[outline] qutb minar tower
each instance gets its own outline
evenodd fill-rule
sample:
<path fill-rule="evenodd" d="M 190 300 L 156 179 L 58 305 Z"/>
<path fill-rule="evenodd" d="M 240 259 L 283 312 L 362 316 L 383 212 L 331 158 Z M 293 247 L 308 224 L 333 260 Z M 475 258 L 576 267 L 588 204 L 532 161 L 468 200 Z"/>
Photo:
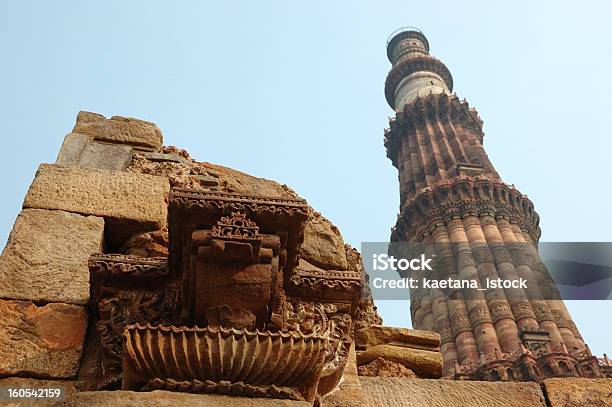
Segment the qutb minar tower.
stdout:
<path fill-rule="evenodd" d="M 437 260 L 446 275 L 464 279 L 527 279 L 529 288 L 501 288 L 478 291 L 468 297 L 459 289 L 451 299 L 437 290 L 420 288 L 411 290 L 411 317 L 414 329 L 433 330 L 440 334 L 444 362 L 443 375 L 459 379 L 539 381 L 549 377 L 601 377 L 605 374 L 586 344 L 562 301 L 548 298 L 544 293 L 548 272 L 538 256 L 537 245 L 540 236 L 539 219 L 531 201 L 512 186 L 504 183 L 490 161 L 483 147 L 483 123 L 477 112 L 453 93 L 453 78 L 444 63 L 430 55 L 428 40 L 419 29 L 405 28 L 395 32 L 387 43 L 387 54 L 393 66 L 385 81 L 385 98 L 396 113 L 384 135 L 387 155 L 399 172 L 400 196 L 400 213 L 390 241 L 423 243 L 435 248 Z"/>

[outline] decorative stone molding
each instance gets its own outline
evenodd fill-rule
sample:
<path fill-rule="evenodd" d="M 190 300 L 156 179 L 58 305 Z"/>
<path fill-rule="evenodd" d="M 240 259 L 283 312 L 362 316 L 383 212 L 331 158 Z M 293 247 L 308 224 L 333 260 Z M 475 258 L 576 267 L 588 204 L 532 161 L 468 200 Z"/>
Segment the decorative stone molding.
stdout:
<path fill-rule="evenodd" d="M 202 328 L 170 327 L 134 324 L 127 327 L 124 334 L 126 354 L 124 361 L 123 389 L 148 389 L 166 386 L 175 382 L 187 382 L 187 386 L 176 385 L 175 390 L 180 390 L 224 393 L 224 388 L 236 391 L 235 395 L 260 395 L 271 397 L 282 395 L 288 398 L 313 401 L 319 377 L 328 347 L 328 339 L 315 334 L 305 335 L 295 332 L 265 332 L 231 328 Z M 280 391 L 273 390 L 272 386 L 276 386 Z M 215 382 L 211 386 L 206 381 Z"/>

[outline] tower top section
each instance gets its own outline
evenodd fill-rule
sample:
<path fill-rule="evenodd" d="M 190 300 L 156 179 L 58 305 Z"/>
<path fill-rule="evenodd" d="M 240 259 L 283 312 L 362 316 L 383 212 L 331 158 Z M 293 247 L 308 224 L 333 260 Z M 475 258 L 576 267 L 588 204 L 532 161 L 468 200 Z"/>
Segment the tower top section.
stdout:
<path fill-rule="evenodd" d="M 387 56 L 394 66 L 401 57 L 412 53 L 417 54 L 429 55 L 429 44 L 427 39 L 421 30 L 415 27 L 407 26 L 398 29 L 391 33 L 387 41 Z"/>
<path fill-rule="evenodd" d="M 390 106 L 397 111 L 401 111 L 406 104 L 414 101 L 417 97 L 424 96 L 431 93 L 435 94 L 444 93 L 448 94 L 452 93 L 453 81 L 451 73 L 443 63 L 429 54 L 429 43 L 422 31 L 414 27 L 402 27 L 391 34 L 387 42 L 387 56 L 392 64 L 392 68 L 387 77 L 385 85 L 385 96 Z"/>

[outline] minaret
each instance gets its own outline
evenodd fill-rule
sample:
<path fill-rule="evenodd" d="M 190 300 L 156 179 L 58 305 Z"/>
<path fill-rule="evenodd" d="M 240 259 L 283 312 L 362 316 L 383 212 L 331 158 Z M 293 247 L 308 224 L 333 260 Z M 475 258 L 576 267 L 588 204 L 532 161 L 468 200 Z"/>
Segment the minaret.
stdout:
<path fill-rule="evenodd" d="M 425 244 L 436 253 L 436 261 L 448 277 L 484 281 L 488 278 L 517 279 L 521 277 L 529 281 L 528 288 L 491 289 L 466 295 L 460 291 L 451 300 L 434 289 L 416 289 L 411 291 L 411 317 L 414 329 L 434 330 L 440 334 L 444 361 L 444 375 L 448 377 L 487 380 L 541 380 L 548 377 L 572 376 L 603 377 L 596 358 L 591 355 L 562 301 L 549 299 L 543 294 L 549 275 L 537 252 L 537 243 L 540 235 L 539 218 L 531 201 L 512 186 L 504 183 L 491 163 L 483 147 L 482 121 L 477 112 L 453 93 L 453 78 L 445 64 L 429 54 L 429 41 L 419 29 L 409 27 L 394 31 L 387 44 L 387 54 L 393 66 L 384 83 L 386 99 L 396 113 L 384 135 L 387 155 L 399 172 L 400 196 L 400 213 L 390 241 Z"/>

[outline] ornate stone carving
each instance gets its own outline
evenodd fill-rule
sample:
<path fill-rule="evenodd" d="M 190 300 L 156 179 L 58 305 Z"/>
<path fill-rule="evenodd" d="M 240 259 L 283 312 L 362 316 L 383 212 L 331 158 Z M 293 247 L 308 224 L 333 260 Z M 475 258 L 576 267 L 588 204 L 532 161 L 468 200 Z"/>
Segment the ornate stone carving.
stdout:
<path fill-rule="evenodd" d="M 537 302 L 533 301 L 532 304 L 533 310 L 538 321 L 554 321 L 554 317 L 548 305 L 544 302 Z"/>
<path fill-rule="evenodd" d="M 123 389 L 149 390 L 158 388 L 196 392 L 255 396 L 280 397 L 312 401 L 316 392 L 316 388 L 328 347 L 328 339 L 318 335 L 305 335 L 295 332 L 265 332 L 231 328 L 214 327 L 202 328 L 170 327 L 134 324 L 125 329 L 125 349 Z"/>
<path fill-rule="evenodd" d="M 511 319 L 515 319 L 510 307 L 506 301 L 493 301 L 489 304 L 489 308 L 494 324 L 501 320 L 507 318 Z"/>
<path fill-rule="evenodd" d="M 336 370 L 343 365 L 348 354 L 349 349 L 352 342 L 351 337 L 351 328 L 352 320 L 350 315 L 339 311 L 337 306 L 333 304 L 315 303 L 296 300 L 287 303 L 285 312 L 288 330 L 307 335 L 315 334 L 329 339 L 329 351 L 325 359 L 323 374 L 328 374 Z"/>
<path fill-rule="evenodd" d="M 245 213 L 238 212 L 232 212 L 230 216 L 225 216 L 220 219 L 212 229 L 213 236 L 253 240 L 260 240 L 259 232 L 259 228 L 256 223 L 247 218 Z"/>
<path fill-rule="evenodd" d="M 462 332 L 468 331 L 472 331 L 470 320 L 467 316 L 456 314 L 451 317 L 451 321 L 453 333 L 455 337 Z"/>
<path fill-rule="evenodd" d="M 325 394 L 334 389 L 341 378 L 352 339 L 353 318 L 359 305 L 363 276 L 357 271 L 328 271 L 315 268 L 306 270 L 296 269 L 308 209 L 304 201 L 252 197 L 226 193 L 173 189 L 169 205 L 169 261 L 161 258 L 146 259 L 129 256 L 97 255 L 90 259 L 93 298 L 99 302 L 98 345 L 103 376 L 96 388 L 105 388 L 120 380 L 124 389 L 143 390 L 164 389 L 168 390 L 298 399 L 313 402 L 317 392 Z"/>
<path fill-rule="evenodd" d="M 441 344 L 455 341 L 454 338 L 451 326 L 449 320 L 445 318 L 440 318 L 435 321 L 435 331 L 440 334 L 441 340 Z"/>
<path fill-rule="evenodd" d="M 487 306 L 483 304 L 479 305 L 473 307 L 469 312 L 469 317 L 471 324 L 472 329 L 476 329 L 477 326 L 481 324 L 486 322 L 491 323 L 493 322 Z"/>
<path fill-rule="evenodd" d="M 98 306 L 99 319 L 95 326 L 100 342 L 100 373 L 99 386 L 106 387 L 121 379 L 121 367 L 123 355 L 123 331 L 128 324 L 152 322 L 158 324 L 169 324 L 175 322 L 179 303 L 179 291 L 175 288 L 170 286 L 162 289 L 122 289 L 101 300 Z"/>
<path fill-rule="evenodd" d="M 511 310 L 514 316 L 517 321 L 524 318 L 535 318 L 536 317 L 529 301 L 527 300 L 517 300 L 510 303 Z"/>

